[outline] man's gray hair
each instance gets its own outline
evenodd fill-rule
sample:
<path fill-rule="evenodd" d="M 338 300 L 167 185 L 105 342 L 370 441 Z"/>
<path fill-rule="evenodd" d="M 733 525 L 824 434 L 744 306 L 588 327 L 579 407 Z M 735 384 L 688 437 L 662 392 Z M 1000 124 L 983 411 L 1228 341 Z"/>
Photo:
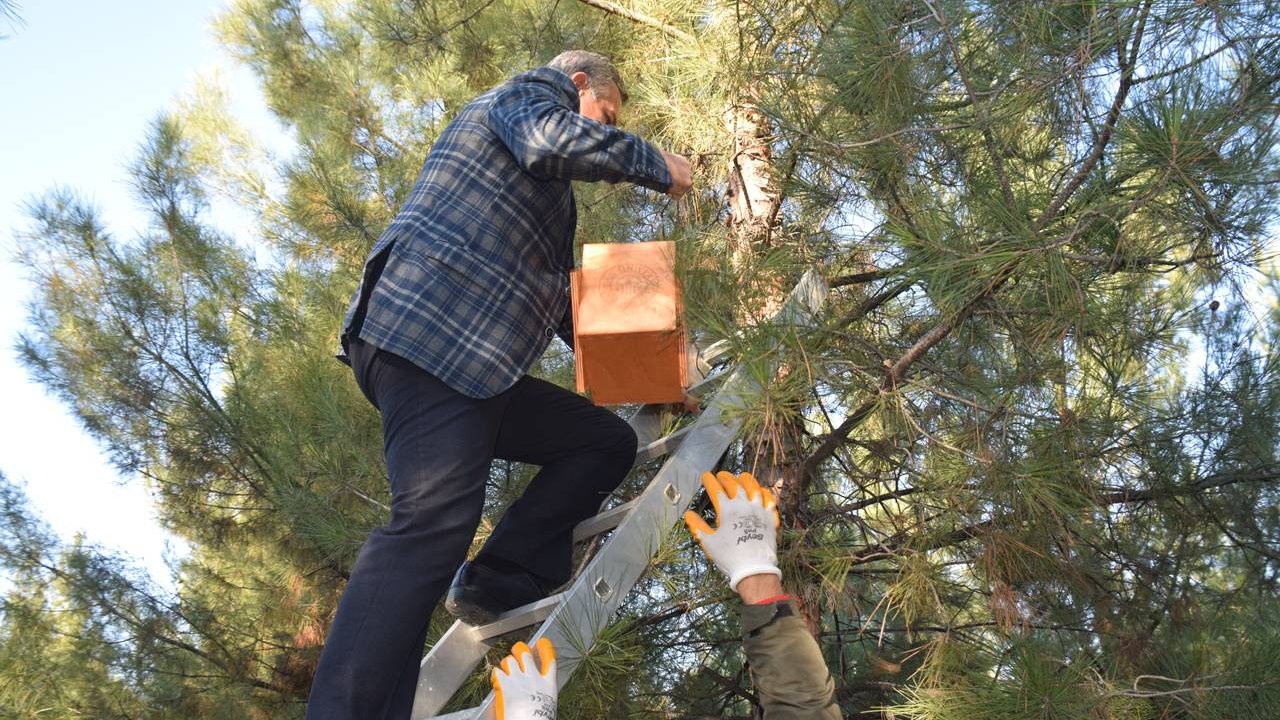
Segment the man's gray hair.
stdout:
<path fill-rule="evenodd" d="M 628 97 L 619 73 L 608 58 L 600 54 L 583 50 L 569 50 L 558 55 L 547 63 L 547 67 L 555 68 L 571 76 L 577 72 L 584 72 L 588 78 L 588 88 L 595 92 L 602 90 L 609 83 L 616 85 L 624 102 Z"/>

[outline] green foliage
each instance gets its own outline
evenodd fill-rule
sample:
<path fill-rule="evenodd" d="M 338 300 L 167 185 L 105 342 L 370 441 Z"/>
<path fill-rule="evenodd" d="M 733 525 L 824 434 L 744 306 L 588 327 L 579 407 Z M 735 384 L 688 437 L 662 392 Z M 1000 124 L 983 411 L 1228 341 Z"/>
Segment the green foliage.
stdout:
<path fill-rule="evenodd" d="M 723 338 L 766 389 L 764 403 L 742 411 L 748 435 L 724 460 L 734 470 L 756 466 L 761 446 L 784 471 L 784 572 L 818 631 L 846 713 L 918 718 L 1267 718 L 1276 706 L 1280 395 L 1275 109 L 1280 98 L 1280 7 L 1266 2 L 859 0 L 743 3 L 635 0 L 644 23 L 582 3 L 239 0 L 216 23 L 225 46 L 255 72 L 294 148 L 265 148 L 228 115 L 217 83 L 205 82 L 151 128 L 130 175 L 151 223 L 134 238 L 117 238 L 71 190 L 54 190 L 32 202 L 22 258 L 40 288 L 18 349 L 34 376 L 60 395 L 124 470 L 153 488 L 164 523 L 193 547 L 168 598 L 124 565 L 85 546 L 58 548 L 5 485 L 2 564 L 9 575 L 0 642 L 0 694 L 21 716 L 290 717 L 299 712 L 347 567 L 387 502 L 378 420 L 331 352 L 364 255 L 409 191 L 428 147 L 461 105 L 496 82 L 575 46 L 611 54 L 629 83 L 624 126 L 696 158 L 698 193 L 678 203 L 627 187 L 579 187 L 580 241 L 676 240 L 689 322 L 703 344 Z M 669 544 L 565 693 L 563 717 L 745 717 L 754 710 L 727 589 L 684 538 Z M 818 326 L 799 333 L 762 322 L 783 288 L 814 265 L 834 284 Z M 753 227 L 725 209 L 751 158 L 760 158 L 778 204 Z M 210 198 L 233 202 L 253 217 L 254 236 L 230 238 L 211 225 Z M 489 512 L 500 512 L 528 481 L 530 469 L 495 462 Z M 725 119 L 748 105 L 761 111 L 763 145 L 744 155 Z M 553 346 L 533 372 L 569 385 L 570 356 Z M 632 491 L 653 473 L 644 467 L 624 486 Z M 60 682 L 27 682 L 35 666 Z M 478 673 L 468 699 L 485 691 Z"/>

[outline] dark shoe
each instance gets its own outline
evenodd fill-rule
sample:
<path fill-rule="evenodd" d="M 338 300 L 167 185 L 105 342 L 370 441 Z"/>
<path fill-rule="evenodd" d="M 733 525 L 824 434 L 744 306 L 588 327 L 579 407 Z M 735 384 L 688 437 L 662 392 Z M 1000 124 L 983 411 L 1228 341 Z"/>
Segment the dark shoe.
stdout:
<path fill-rule="evenodd" d="M 471 625 L 482 625 L 492 622 L 502 613 L 544 598 L 547 594 L 533 577 L 526 573 L 501 573 L 477 562 L 464 562 L 454 576 L 445 601 L 446 610 L 455 617 Z"/>

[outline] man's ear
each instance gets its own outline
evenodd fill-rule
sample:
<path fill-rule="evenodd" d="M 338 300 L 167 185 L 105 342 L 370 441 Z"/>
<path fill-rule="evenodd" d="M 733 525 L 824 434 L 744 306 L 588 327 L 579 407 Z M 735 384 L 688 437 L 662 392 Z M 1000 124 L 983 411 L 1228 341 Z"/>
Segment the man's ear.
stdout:
<path fill-rule="evenodd" d="M 589 83 L 589 77 L 585 72 L 579 71 L 572 74 L 570 78 L 573 83 L 580 91 L 588 89 Z"/>

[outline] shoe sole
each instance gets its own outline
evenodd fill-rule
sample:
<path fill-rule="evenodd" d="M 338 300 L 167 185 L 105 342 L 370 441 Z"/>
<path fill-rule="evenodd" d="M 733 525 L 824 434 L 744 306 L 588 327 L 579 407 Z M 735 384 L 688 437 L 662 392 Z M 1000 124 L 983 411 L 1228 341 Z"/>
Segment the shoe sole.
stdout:
<path fill-rule="evenodd" d="M 447 597 L 445 603 L 446 612 L 458 619 L 473 626 L 487 625 L 497 619 L 498 614 L 488 609 L 467 601 L 450 593 Z"/>

